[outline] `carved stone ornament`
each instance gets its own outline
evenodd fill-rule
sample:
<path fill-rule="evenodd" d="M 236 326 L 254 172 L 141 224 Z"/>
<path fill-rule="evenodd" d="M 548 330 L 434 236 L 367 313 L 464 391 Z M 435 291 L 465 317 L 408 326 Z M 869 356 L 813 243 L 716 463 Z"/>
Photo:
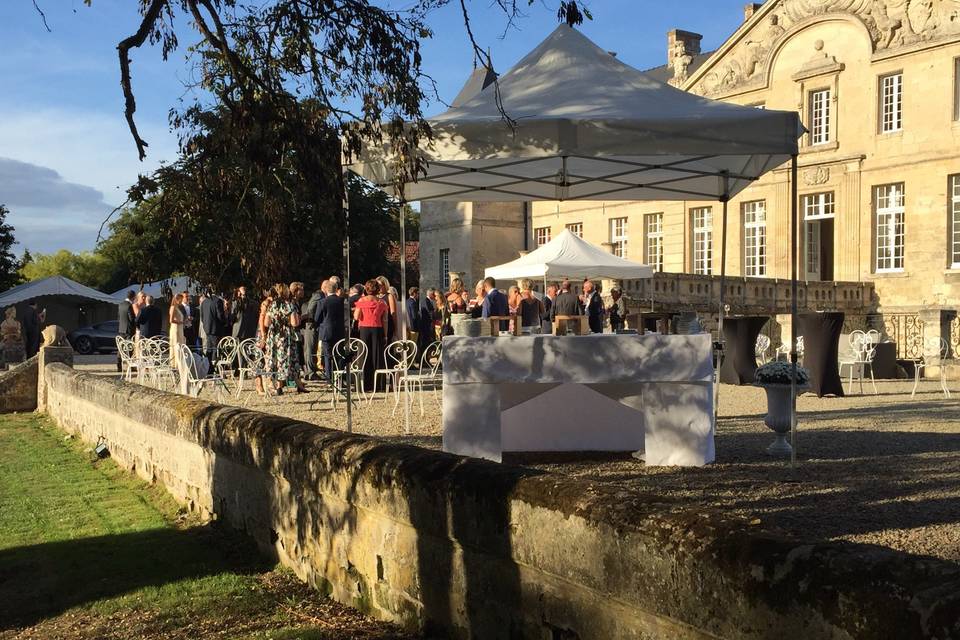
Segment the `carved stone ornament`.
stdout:
<path fill-rule="evenodd" d="M 877 51 L 960 35 L 960 0 L 778 0 L 776 4 L 741 41 L 726 53 L 720 63 L 691 88 L 694 93 L 709 95 L 725 93 L 734 88 L 747 87 L 763 82 L 763 71 L 782 36 L 794 25 L 811 17 L 829 14 L 845 14 L 854 16 L 864 24 Z"/>
<path fill-rule="evenodd" d="M 688 69 L 694 58 L 687 53 L 685 43 L 681 40 L 677 40 L 674 46 L 671 64 L 673 71 L 673 76 L 670 80 L 669 83 L 675 86 L 679 86 L 686 82 L 688 78 Z"/>
<path fill-rule="evenodd" d="M 830 169 L 827 167 L 822 167 L 808 168 L 802 172 L 802 178 L 805 185 L 812 186 L 822 185 L 828 182 L 830 178 Z"/>

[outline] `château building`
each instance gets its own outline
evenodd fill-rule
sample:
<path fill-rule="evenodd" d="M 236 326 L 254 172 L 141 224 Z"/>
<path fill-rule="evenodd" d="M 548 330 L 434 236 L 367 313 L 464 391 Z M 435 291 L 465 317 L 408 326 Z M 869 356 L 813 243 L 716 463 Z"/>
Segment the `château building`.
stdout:
<path fill-rule="evenodd" d="M 919 331 L 944 337 L 960 348 L 960 177 L 960 3 L 947 0 L 770 0 L 746 5 L 743 24 L 715 51 L 701 52 L 701 35 L 677 29 L 667 36 L 666 65 L 647 71 L 653 77 L 696 94 L 758 108 L 797 109 L 809 131 L 802 139 L 799 158 L 800 240 L 799 272 L 810 292 L 805 306 L 824 309 L 834 302 L 830 283 L 858 284 L 862 297 L 844 310 L 882 325 L 905 346 Z M 521 251 L 535 248 L 566 228 L 629 259 L 646 262 L 661 272 L 697 276 L 715 290 L 721 256 L 720 202 L 592 202 L 570 201 L 522 203 L 423 203 L 421 237 L 421 285 L 444 287 L 453 271 L 471 283 L 482 277 L 483 268 L 513 259 Z M 741 287 L 758 295 L 777 290 L 756 281 L 790 278 L 790 171 L 786 164 L 762 178 L 730 202 L 726 270 Z M 682 286 L 672 300 L 660 300 L 642 283 L 622 283 L 638 305 L 667 310 L 670 304 L 684 306 Z"/>

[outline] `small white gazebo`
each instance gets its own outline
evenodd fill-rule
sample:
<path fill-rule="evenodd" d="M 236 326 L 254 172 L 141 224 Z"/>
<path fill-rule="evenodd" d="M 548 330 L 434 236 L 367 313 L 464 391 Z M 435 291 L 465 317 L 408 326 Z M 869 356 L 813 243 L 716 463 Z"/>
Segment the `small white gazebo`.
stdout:
<path fill-rule="evenodd" d="M 651 278 L 653 274 L 651 267 L 621 258 L 585 241 L 566 228 L 549 242 L 529 253 L 513 261 L 485 269 L 485 276 L 505 280 L 527 278 L 533 279 L 586 278 L 601 278 L 618 280 L 641 279 Z"/>

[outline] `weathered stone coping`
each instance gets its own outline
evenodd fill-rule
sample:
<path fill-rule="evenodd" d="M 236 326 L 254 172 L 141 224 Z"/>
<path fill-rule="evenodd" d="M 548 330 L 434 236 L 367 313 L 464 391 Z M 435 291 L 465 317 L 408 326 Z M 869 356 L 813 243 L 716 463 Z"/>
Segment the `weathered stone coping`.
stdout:
<path fill-rule="evenodd" d="M 11 366 L 8 370 L 0 372 L 0 413 L 23 412 L 34 411 L 37 407 L 37 381 L 39 356 L 36 355 L 24 361 Z"/>
<path fill-rule="evenodd" d="M 752 527 L 744 520 L 681 505 L 659 497 L 622 491 L 562 476 L 482 461 L 330 430 L 276 416 L 211 403 L 82 373 L 56 363 L 46 369 L 48 413 L 65 428 L 92 440 L 103 434 L 115 458 L 144 476 L 161 480 L 178 499 L 246 531 L 303 578 L 337 598 L 382 618 L 441 631 L 451 637 L 492 638 L 960 638 L 960 566 L 853 543 L 806 544 Z"/>

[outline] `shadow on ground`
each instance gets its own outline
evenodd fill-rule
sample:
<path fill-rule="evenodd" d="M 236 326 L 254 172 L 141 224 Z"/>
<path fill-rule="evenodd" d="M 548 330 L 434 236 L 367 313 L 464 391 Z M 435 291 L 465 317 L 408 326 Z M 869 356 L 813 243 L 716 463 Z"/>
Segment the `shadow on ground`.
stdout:
<path fill-rule="evenodd" d="M 274 566 L 263 559 L 252 542 L 209 525 L 181 530 L 167 527 L 139 532 L 45 543 L 0 550 L 0 630 L 28 626 L 77 606 L 151 586 L 159 586 L 185 579 L 202 577 L 230 571 L 236 573 L 264 573 Z"/>

